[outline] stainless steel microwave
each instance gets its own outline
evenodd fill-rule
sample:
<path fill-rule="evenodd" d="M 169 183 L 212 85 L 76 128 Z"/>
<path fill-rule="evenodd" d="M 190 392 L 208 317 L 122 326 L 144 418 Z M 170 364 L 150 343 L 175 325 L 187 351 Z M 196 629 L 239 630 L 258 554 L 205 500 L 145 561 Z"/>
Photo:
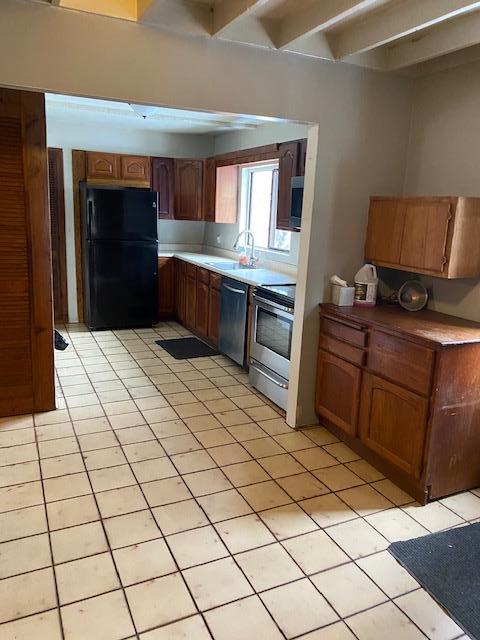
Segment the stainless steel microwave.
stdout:
<path fill-rule="evenodd" d="M 290 217 L 289 215 L 290 228 L 300 231 L 301 225 L 304 185 L 304 176 L 296 176 L 291 178 Z"/>

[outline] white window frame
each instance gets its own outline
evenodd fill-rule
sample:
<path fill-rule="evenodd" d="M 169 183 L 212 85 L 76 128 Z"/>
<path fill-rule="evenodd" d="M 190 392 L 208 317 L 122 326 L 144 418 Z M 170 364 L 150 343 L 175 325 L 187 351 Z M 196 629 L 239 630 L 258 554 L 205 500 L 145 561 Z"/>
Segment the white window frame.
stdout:
<path fill-rule="evenodd" d="M 257 246 L 261 250 L 277 252 L 287 256 L 290 252 L 290 249 L 280 249 L 275 246 L 275 238 L 277 219 L 278 195 L 278 180 L 279 170 L 278 161 L 264 161 L 260 163 L 241 165 L 241 182 L 243 182 L 246 172 L 247 178 L 247 184 L 245 194 L 244 210 L 241 218 L 244 223 L 244 229 L 251 229 L 251 218 L 252 176 L 261 171 L 273 171 L 272 182 L 272 188 L 270 202 L 270 211 L 268 235 L 268 247 Z"/>

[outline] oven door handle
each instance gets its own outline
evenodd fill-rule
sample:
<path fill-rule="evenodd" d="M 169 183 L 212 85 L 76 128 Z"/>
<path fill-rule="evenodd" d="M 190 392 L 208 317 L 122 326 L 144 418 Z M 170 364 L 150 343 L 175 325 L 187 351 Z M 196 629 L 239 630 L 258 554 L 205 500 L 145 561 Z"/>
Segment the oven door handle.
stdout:
<path fill-rule="evenodd" d="M 266 378 L 277 386 L 283 389 L 288 389 L 288 383 L 285 383 L 281 382 L 266 372 L 263 367 L 258 366 L 252 359 L 249 366 L 251 367 L 257 371 Z"/>
<path fill-rule="evenodd" d="M 253 300 L 261 306 L 264 306 L 268 308 L 278 309 L 290 314 L 294 314 L 294 309 L 290 307 L 284 306 L 266 299 L 262 298 L 257 295 L 254 295 Z"/>

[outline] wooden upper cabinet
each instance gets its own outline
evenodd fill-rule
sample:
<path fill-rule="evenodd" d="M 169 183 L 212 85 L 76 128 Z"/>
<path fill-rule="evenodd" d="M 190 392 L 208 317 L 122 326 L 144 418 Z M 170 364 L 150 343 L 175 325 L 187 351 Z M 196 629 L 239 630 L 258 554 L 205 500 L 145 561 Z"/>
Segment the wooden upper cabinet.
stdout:
<path fill-rule="evenodd" d="M 298 230 L 298 227 L 292 227 L 290 219 L 291 201 L 291 186 L 292 178 L 298 176 L 303 176 L 305 172 L 305 168 L 307 144 L 307 139 L 297 140 L 278 144 L 279 169 L 278 180 L 277 229 L 285 230 Z"/>
<path fill-rule="evenodd" d="M 405 213 L 405 207 L 400 201 L 395 199 L 387 200 L 381 200 L 371 199 L 367 231 L 365 254 L 371 261 L 378 262 L 396 264 L 400 262 L 401 245 L 403 232 Z"/>
<path fill-rule="evenodd" d="M 446 250 L 447 235 L 451 213 L 451 202 L 432 203 L 412 202 L 406 204 L 404 216 L 404 231 L 402 239 L 400 258 L 400 264 L 408 268 L 437 272 L 442 272 L 447 261 Z"/>
<path fill-rule="evenodd" d="M 173 219 L 174 215 L 174 162 L 172 158 L 154 157 L 151 161 L 151 187 L 153 191 L 157 192 L 157 206 L 158 218 L 167 219 Z"/>
<path fill-rule="evenodd" d="M 297 175 L 299 152 L 299 146 L 298 142 L 291 142 L 279 144 L 279 154 L 278 194 L 277 215 L 277 229 L 290 230 L 291 186 L 291 178 Z"/>
<path fill-rule="evenodd" d="M 307 138 L 300 141 L 298 164 L 298 176 L 305 176 L 306 155 L 307 151 Z"/>
<path fill-rule="evenodd" d="M 204 174 L 203 203 L 203 217 L 205 221 L 215 221 L 216 213 L 215 205 L 216 191 L 216 161 L 214 157 L 205 159 Z"/>
<path fill-rule="evenodd" d="M 121 167 L 120 178 L 123 180 L 132 180 L 138 182 L 145 182 L 149 187 L 150 181 L 150 158 L 147 156 L 142 156 L 122 155 L 120 158 L 120 163 Z"/>
<path fill-rule="evenodd" d="M 86 179 L 94 182 L 108 184 L 114 184 L 118 183 L 135 186 L 146 187 L 150 187 L 150 158 L 146 156 L 123 155 L 114 153 L 88 151 L 86 154 Z"/>
<path fill-rule="evenodd" d="M 175 218 L 185 220 L 194 220 L 198 221 L 203 219 L 203 177 L 204 161 L 197 159 L 175 159 Z"/>
<path fill-rule="evenodd" d="M 215 212 L 214 222 L 222 223 L 236 223 L 238 215 L 238 198 L 239 176 L 240 167 L 236 165 L 217 167 L 216 172 Z"/>
<path fill-rule="evenodd" d="M 121 178 L 120 159 L 119 154 L 100 152 L 87 152 L 87 179 L 110 179 L 117 180 Z"/>
<path fill-rule="evenodd" d="M 365 248 L 365 257 L 378 265 L 406 271 L 446 278 L 476 277 L 480 275 L 480 252 L 476 249 L 480 240 L 480 198 L 447 197 L 386 198 L 375 197 L 370 200 L 369 218 Z"/>

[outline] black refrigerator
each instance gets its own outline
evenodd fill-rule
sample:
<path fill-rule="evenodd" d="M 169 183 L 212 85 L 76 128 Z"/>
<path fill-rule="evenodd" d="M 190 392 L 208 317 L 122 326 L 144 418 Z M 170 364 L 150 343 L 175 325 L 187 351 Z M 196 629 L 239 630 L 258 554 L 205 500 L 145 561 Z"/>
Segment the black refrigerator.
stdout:
<path fill-rule="evenodd" d="M 157 217 L 156 194 L 146 189 L 93 187 L 83 183 L 81 189 L 85 300 L 86 323 L 90 329 L 149 327 L 158 321 L 158 306 Z"/>

